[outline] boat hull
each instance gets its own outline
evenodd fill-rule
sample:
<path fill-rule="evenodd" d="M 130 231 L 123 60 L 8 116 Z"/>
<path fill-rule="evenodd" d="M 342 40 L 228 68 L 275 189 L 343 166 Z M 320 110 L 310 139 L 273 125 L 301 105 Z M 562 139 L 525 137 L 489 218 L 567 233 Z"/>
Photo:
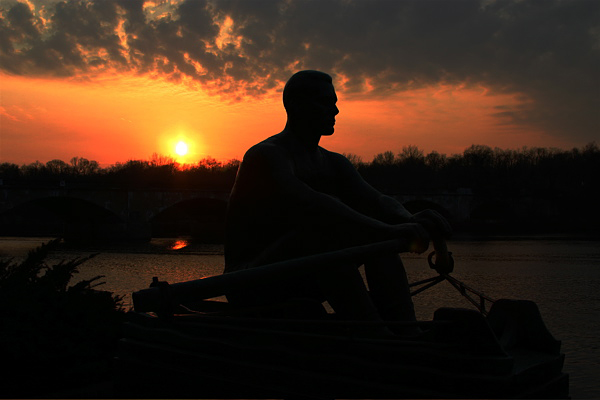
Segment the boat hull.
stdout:
<path fill-rule="evenodd" d="M 353 325 L 342 321 L 297 321 L 231 317 L 216 317 L 204 314 L 177 316 L 168 322 L 146 313 L 132 313 L 124 328 L 116 361 L 117 391 L 119 397 L 138 398 L 442 398 L 568 398 L 568 376 L 562 372 L 564 357 L 554 341 L 520 339 L 512 341 L 510 348 L 502 347 L 501 341 L 511 342 L 507 331 L 499 334 L 492 329 L 502 312 L 490 313 L 491 320 L 472 310 L 440 309 L 432 321 L 422 324 L 431 334 L 422 340 L 372 339 L 356 336 Z M 509 334 L 522 336 L 522 332 Z"/>

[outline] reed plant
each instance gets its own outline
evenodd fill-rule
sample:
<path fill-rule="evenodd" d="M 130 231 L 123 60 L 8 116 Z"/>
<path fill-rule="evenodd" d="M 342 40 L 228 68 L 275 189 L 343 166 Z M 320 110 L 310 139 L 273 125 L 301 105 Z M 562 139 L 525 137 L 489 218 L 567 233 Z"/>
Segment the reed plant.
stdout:
<path fill-rule="evenodd" d="M 49 253 L 59 245 L 59 240 L 54 240 L 29 252 L 26 258 L 19 262 L 9 259 L 0 259 L 0 356 L 5 367 L 2 376 L 2 397 L 7 398 L 51 397 L 55 394 L 109 380 L 111 373 L 111 365 L 124 315 L 122 299 L 107 291 L 98 290 L 103 275 L 73 283 L 72 278 L 78 271 L 79 266 L 96 255 L 53 263 L 47 261 Z"/>

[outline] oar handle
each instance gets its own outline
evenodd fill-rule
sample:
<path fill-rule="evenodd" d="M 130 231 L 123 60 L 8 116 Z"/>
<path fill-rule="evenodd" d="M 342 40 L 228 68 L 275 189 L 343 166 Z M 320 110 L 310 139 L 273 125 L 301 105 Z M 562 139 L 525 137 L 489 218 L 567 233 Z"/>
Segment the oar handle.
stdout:
<path fill-rule="evenodd" d="M 452 253 L 448 251 L 446 242 L 444 238 L 440 237 L 432 239 L 434 251 L 429 254 L 428 259 L 429 264 L 431 268 L 436 270 L 439 274 L 447 274 L 452 272 L 454 267 L 454 261 L 452 257 Z M 432 260 L 435 255 L 435 262 Z"/>

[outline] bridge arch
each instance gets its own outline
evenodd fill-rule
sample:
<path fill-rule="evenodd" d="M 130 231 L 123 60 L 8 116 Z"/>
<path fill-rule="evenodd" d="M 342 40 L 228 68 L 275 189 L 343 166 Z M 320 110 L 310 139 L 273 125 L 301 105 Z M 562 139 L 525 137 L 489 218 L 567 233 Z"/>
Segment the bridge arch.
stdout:
<path fill-rule="evenodd" d="M 471 211 L 470 216 L 472 220 L 505 220 L 510 219 L 511 216 L 515 214 L 515 209 L 514 204 L 507 200 L 499 199 L 492 199 L 487 201 L 481 202 L 474 207 Z"/>
<path fill-rule="evenodd" d="M 4 235 L 25 236 L 56 236 L 71 240 L 86 239 L 96 239 L 109 237 L 116 234 L 123 229 L 124 221 L 116 214 L 91 201 L 75 197 L 63 196 L 39 197 L 18 203 L 13 207 L 0 213 L 0 234 Z"/>
<path fill-rule="evenodd" d="M 160 211 L 149 220 L 153 237 L 191 236 L 205 242 L 223 242 L 225 231 L 225 222 L 227 206 L 227 200 L 219 198 L 198 197 L 179 201 Z"/>

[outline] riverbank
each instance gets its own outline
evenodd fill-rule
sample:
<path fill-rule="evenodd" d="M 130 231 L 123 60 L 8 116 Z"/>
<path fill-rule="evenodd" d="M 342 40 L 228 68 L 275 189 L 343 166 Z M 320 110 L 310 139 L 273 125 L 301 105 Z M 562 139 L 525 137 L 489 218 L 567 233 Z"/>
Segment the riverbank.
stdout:
<path fill-rule="evenodd" d="M 224 246 L 220 243 L 206 243 L 196 238 L 188 236 L 180 237 L 159 237 L 141 241 L 110 241 L 106 240 L 82 242 L 75 243 L 63 240 L 59 245 L 60 250 L 73 251 L 77 250 L 95 252 L 109 252 L 113 253 L 124 252 L 144 254 L 174 254 L 222 255 Z M 579 241 L 600 241 L 600 232 L 584 231 L 577 232 L 547 233 L 522 233 L 504 234 L 455 232 L 447 243 L 464 242 L 519 241 L 554 241 L 558 242 Z M 0 236 L 0 257 L 10 257 L 19 254 L 25 255 L 28 250 L 54 239 L 54 237 L 40 237 L 34 236 L 26 237 Z"/>

